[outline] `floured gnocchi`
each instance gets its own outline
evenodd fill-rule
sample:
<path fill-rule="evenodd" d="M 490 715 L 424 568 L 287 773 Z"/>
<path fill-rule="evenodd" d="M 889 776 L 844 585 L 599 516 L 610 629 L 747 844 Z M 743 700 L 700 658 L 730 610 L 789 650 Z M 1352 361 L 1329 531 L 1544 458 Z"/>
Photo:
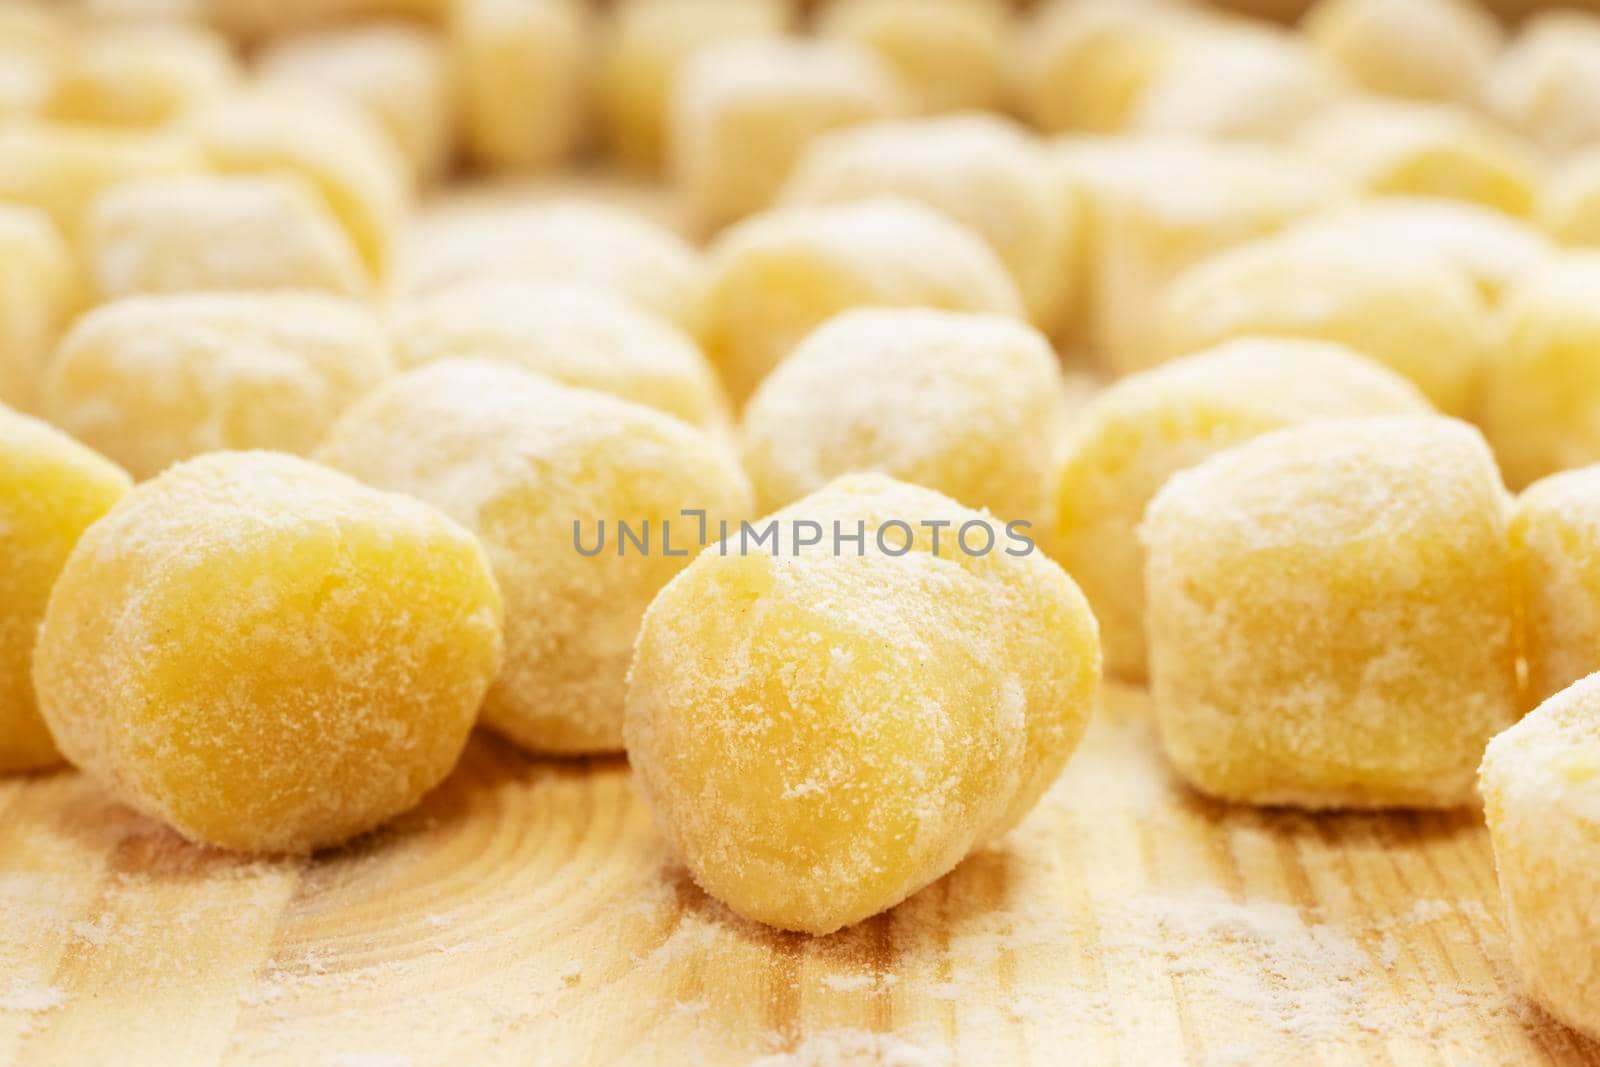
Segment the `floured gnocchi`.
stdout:
<path fill-rule="evenodd" d="M 830 541 L 780 554 L 728 550 L 728 541 L 709 547 L 654 600 L 644 618 L 628 686 L 625 734 L 629 759 L 660 826 L 700 887 L 746 917 L 787 929 L 823 934 L 885 910 L 948 872 L 971 850 L 998 838 L 1020 822 L 1064 765 L 1085 728 L 1100 672 L 1095 620 L 1070 578 L 1039 552 L 1013 556 L 996 522 L 932 492 L 877 475 L 851 475 L 771 516 L 782 528 L 801 521 L 864 533 L 863 550 L 834 551 Z M 952 532 L 933 550 L 926 524 L 940 522 Z"/>
<path fill-rule="evenodd" d="M 482 549 L 468 532 L 415 498 L 377 491 L 305 460 L 274 453 L 215 453 L 190 461 L 133 490 L 77 542 L 51 595 L 35 656 L 34 677 L 43 716 L 66 758 L 118 798 L 200 843 L 250 852 L 302 852 L 337 845 L 410 808 L 455 765 L 501 655 L 500 597 Z"/>

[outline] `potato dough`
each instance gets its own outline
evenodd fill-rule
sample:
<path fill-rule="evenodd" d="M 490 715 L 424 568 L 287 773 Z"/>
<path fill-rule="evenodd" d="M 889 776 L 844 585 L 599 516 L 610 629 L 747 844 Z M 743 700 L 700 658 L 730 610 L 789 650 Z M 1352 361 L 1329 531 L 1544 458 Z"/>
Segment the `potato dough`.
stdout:
<path fill-rule="evenodd" d="M 28 206 L 0 204 L 0 402 L 29 411 L 37 406 L 39 379 L 57 336 L 79 304 L 79 281 L 71 253 L 46 214 Z"/>
<path fill-rule="evenodd" d="M 46 116 L 60 121 L 114 126 L 155 127 L 175 120 L 219 94 L 231 90 L 238 78 L 237 62 L 228 43 L 220 35 L 199 26 L 172 22 L 95 25 L 80 31 L 72 43 L 44 108 Z"/>
<path fill-rule="evenodd" d="M 978 236 L 917 203 L 885 197 L 834 205 L 790 207 L 762 215 L 728 231 L 713 248 L 707 348 L 735 402 L 742 404 L 766 375 L 812 329 L 839 312 L 857 306 L 925 307 L 998 313 L 1021 317 L 1024 309 L 1017 288 L 998 258 Z"/>
<path fill-rule="evenodd" d="M 600 115 L 612 153 L 623 162 L 639 170 L 657 171 L 665 159 L 669 108 L 678 77 L 685 63 L 703 48 L 732 40 L 783 35 L 794 19 L 788 0 L 621 0 L 613 6 L 602 40 L 598 65 L 598 99 Z"/>
<path fill-rule="evenodd" d="M 51 420 L 127 468 L 139 479 L 151 477 L 175 461 L 213 450 L 267 448 L 300 454 L 311 451 L 340 412 L 390 373 L 393 362 L 380 325 L 360 304 L 311 293 L 236 293 L 134 297 L 100 306 L 79 320 L 64 337 L 48 369 L 43 388 L 43 408 Z"/>
<path fill-rule="evenodd" d="M 724 544 L 709 548 L 659 594 L 646 614 L 629 680 L 625 734 L 630 761 L 661 828 L 702 888 L 744 916 L 779 927 L 822 934 L 881 912 L 947 873 L 971 850 L 996 839 L 1018 823 L 1065 764 L 1086 726 L 1100 671 L 1095 621 L 1070 578 L 1042 554 L 1007 555 L 1009 544 L 988 519 L 937 494 L 877 475 L 852 475 L 774 515 L 781 526 L 801 520 L 865 531 L 865 551 L 824 544 L 780 556 Z M 924 522 L 993 534 L 995 550 L 979 554 L 983 538 L 969 532 L 970 552 L 946 535 L 935 555 Z"/>
<path fill-rule="evenodd" d="M 1557 1019 L 1600 1040 L 1600 997 L 1593 978 L 1600 969 L 1600 920 L 1593 905 L 1600 896 L 1600 676 L 1591 675 L 1554 696 L 1487 746 L 1480 779 L 1513 958 L 1527 991 Z"/>
<path fill-rule="evenodd" d="M 685 66 L 675 88 L 669 118 L 669 166 L 687 211 L 701 229 L 710 232 L 769 206 L 807 145 L 825 132 L 866 121 L 891 117 L 905 109 L 904 90 L 887 64 L 866 48 L 842 42 L 800 39 L 757 38 L 721 44 L 698 52 Z"/>
<path fill-rule="evenodd" d="M 888 62 L 910 90 L 918 110 L 931 113 L 968 109 L 998 110 L 1004 102 L 1004 68 L 1011 29 L 1011 12 L 1005 0 L 831 0 L 818 15 L 818 33 L 870 47 Z"/>
<path fill-rule="evenodd" d="M 1534 150 L 1521 139 L 1464 108 L 1446 104 L 1412 103 L 1389 99 L 1358 99 L 1328 108 L 1304 125 L 1296 144 L 1313 159 L 1344 175 L 1369 193 L 1414 195 L 1469 200 L 1518 217 L 1530 216 L 1535 210 L 1540 177 Z"/>
<path fill-rule="evenodd" d="M 1594 297 L 1600 282 L 1599 250 L 1555 260 L 1513 290 L 1503 308 L 1480 402 L 1479 419 L 1511 486 L 1518 489 L 1547 474 L 1600 461 L 1600 308 Z"/>
<path fill-rule="evenodd" d="M 1081 279 L 1082 340 L 1095 360 L 1118 375 L 1144 369 L 1159 361 L 1156 313 L 1164 288 L 1181 271 L 1214 252 L 1276 230 L 1323 207 L 1341 192 L 1326 174 L 1289 153 L 1254 145 L 1209 143 L 1173 138 L 1068 138 L 1052 152 L 1062 198 L 1082 208 L 1081 260 L 1074 274 Z"/>
<path fill-rule="evenodd" d="M 205 159 L 192 137 L 173 132 L 151 132 L 22 121 L 0 126 L 0 201 L 29 205 L 49 214 L 58 230 L 71 242 L 77 241 L 85 211 L 103 191 L 120 182 L 149 177 L 196 173 L 205 169 Z"/>
<path fill-rule="evenodd" d="M 1470 409 L 1493 332 L 1487 310 L 1465 274 L 1439 256 L 1392 240 L 1383 244 L 1370 237 L 1334 235 L 1312 239 L 1266 238 L 1221 253 L 1192 267 L 1170 284 L 1159 312 L 1165 352 L 1170 356 L 1191 352 L 1229 338 L 1253 335 L 1297 336 L 1341 342 L 1412 380 L 1446 414 L 1464 414 Z"/>
<path fill-rule="evenodd" d="M 1600 143 L 1593 148 L 1576 154 L 1553 173 L 1545 188 L 1541 205 L 1541 220 L 1546 229 L 1558 240 L 1569 245 L 1600 246 Z"/>
<path fill-rule="evenodd" d="M 1517 656 L 1505 492 L 1485 442 L 1471 426 L 1434 415 L 1315 421 L 1257 437 L 1173 477 L 1151 502 L 1145 518 L 1147 625 L 1153 698 L 1163 746 L 1176 769 L 1198 790 L 1226 800 L 1313 808 L 1452 807 L 1474 803 L 1474 770 L 1489 739 L 1518 717 Z"/>
<path fill-rule="evenodd" d="M 409 492 L 431 502 L 475 531 L 485 543 L 506 600 L 506 663 L 482 710 L 484 723 L 529 750 L 573 754 L 616 751 L 621 748 L 624 678 L 640 619 L 654 594 L 697 552 L 701 527 L 684 509 L 701 509 L 711 531 L 720 520 L 738 521 L 750 512 L 750 484 L 721 439 L 660 412 L 589 390 L 567 388 L 500 362 L 450 359 L 406 373 L 372 395 L 341 418 L 318 454 L 323 461 L 383 488 Z M 624 522 L 650 546 L 624 540 L 617 524 Z"/>
<path fill-rule="evenodd" d="M 1580 679 L 1600 669 L 1600 467 L 1593 466 L 1554 475 L 1530 486 L 1514 503 L 1510 525 L 1513 560 L 1521 600 L 1529 705 L 1538 704 Z"/>
<path fill-rule="evenodd" d="M 1002 316 L 917 309 L 863 309 L 841 313 L 809 335 L 761 385 L 744 411 L 742 430 L 744 464 L 755 486 L 758 511 L 769 512 L 814 492 L 841 474 L 868 470 L 938 491 L 971 508 L 985 508 L 1002 520 L 1026 520 L 1042 533 L 1061 382 L 1057 359 L 1044 338 L 1024 324 Z"/>
<path fill-rule="evenodd" d="M 1010 271 L 1023 296 L 1031 319 L 1045 332 L 1056 333 L 1066 325 L 1075 289 L 1074 272 L 1078 222 L 1075 202 L 1061 196 L 1049 173 L 1046 155 L 1023 129 L 994 115 L 964 115 L 951 117 L 865 124 L 821 136 L 806 150 L 783 190 L 782 201 L 789 204 L 837 203 L 895 194 L 922 203 L 964 225 L 986 241 Z"/>
<path fill-rule="evenodd" d="M 38 710 L 31 673 L 35 642 L 51 589 L 74 544 L 89 525 L 101 517 L 132 486 L 129 477 L 116 466 L 41 421 L 0 407 L 0 773 L 46 768 L 62 760 Z"/>
<path fill-rule="evenodd" d="M 293 175 L 197 175 L 137 180 L 118 184 L 99 196 L 89 209 L 80 245 L 91 283 L 102 300 L 131 294 L 207 290 L 302 289 L 357 296 L 371 288 L 365 267 L 351 239 L 308 184 Z"/>
<path fill-rule="evenodd" d="M 276 83 L 224 98 L 199 112 L 193 122 L 213 167 L 225 173 L 293 172 L 311 182 L 352 237 L 373 276 L 381 278 L 386 270 L 397 230 L 409 207 L 412 182 L 403 156 L 380 124 L 364 109 L 338 93 Z"/>
<path fill-rule="evenodd" d="M 1553 9 L 1531 13 L 1508 48 L 1501 55 L 1489 80 L 1487 95 L 1490 108 L 1504 123 L 1541 144 L 1547 150 L 1560 156 L 1600 139 L 1600 15 L 1576 10 Z"/>
<path fill-rule="evenodd" d="M 1164 0 L 1053 0 L 1039 5 L 1029 24 L 1020 31 L 1014 60 L 1014 90 L 1023 111 L 1036 127 L 1048 132 L 1081 131 L 1111 133 L 1126 129 L 1145 91 L 1186 47 L 1216 28 L 1220 22 L 1199 6 Z"/>
<path fill-rule="evenodd" d="M 408 367 L 449 357 L 499 358 L 566 384 L 607 392 L 664 411 L 703 427 L 724 427 L 729 421 L 728 403 L 713 367 L 691 339 L 670 324 L 605 290 L 508 276 L 471 279 L 399 307 L 392 317 L 392 331 L 400 364 Z"/>
<path fill-rule="evenodd" d="M 1080 585 L 1099 619 L 1108 672 L 1134 682 L 1146 679 L 1144 552 L 1136 533 L 1149 501 L 1173 474 L 1260 433 L 1317 418 L 1428 412 L 1432 407 L 1407 380 L 1337 344 L 1288 338 L 1248 338 L 1229 342 L 1123 379 L 1092 398 L 1074 419 L 1054 477 L 1055 507 L 1049 544 L 1056 558 Z"/>
<path fill-rule="evenodd" d="M 378 21 L 357 25 L 333 27 L 276 42 L 259 55 L 257 68 L 261 78 L 305 85 L 342 94 L 368 110 L 387 130 L 420 181 L 438 179 L 453 158 L 457 129 L 457 79 L 447 47 L 439 33 L 402 21 Z"/>
<path fill-rule="evenodd" d="M 34 675 L 42 713 L 66 757 L 125 803 L 174 827 L 190 840 L 225 848 L 262 852 L 302 852 L 338 844 L 410 808 L 455 765 L 500 656 L 500 599 L 482 550 L 469 533 L 418 500 L 376 491 L 304 460 L 272 453 L 218 453 L 187 462 L 130 493 L 78 541 L 51 596 L 35 656 Z"/>
<path fill-rule="evenodd" d="M 1466 272 L 1487 302 L 1495 305 L 1517 281 L 1539 269 L 1555 252 L 1554 246 L 1526 222 L 1469 201 L 1423 197 L 1394 196 L 1356 200 L 1292 226 L 1287 232 L 1290 237 L 1354 242 L 1369 241 L 1378 246 L 1397 243 L 1438 254 Z"/>
<path fill-rule="evenodd" d="M 465 145 L 472 162 L 494 169 L 524 169 L 557 163 L 571 154 L 577 145 L 587 100 L 586 68 L 590 29 L 587 5 L 579 0 L 458 0 L 453 5 L 452 29 L 458 70 L 462 71 Z"/>
<path fill-rule="evenodd" d="M 1502 42 L 1502 32 L 1491 14 L 1470 0 L 1319 0 L 1306 15 L 1301 26 L 1314 46 L 1341 65 L 1367 89 L 1386 95 L 1477 104 L 1483 100 L 1486 81 Z"/>
<path fill-rule="evenodd" d="M 705 330 L 706 268 L 698 252 L 674 233 L 625 211 L 577 200 L 563 200 L 428 220 L 420 224 L 403 247 L 397 288 L 404 293 L 426 293 L 472 277 L 516 276 L 550 282 L 580 284 L 616 292 L 699 338 Z"/>

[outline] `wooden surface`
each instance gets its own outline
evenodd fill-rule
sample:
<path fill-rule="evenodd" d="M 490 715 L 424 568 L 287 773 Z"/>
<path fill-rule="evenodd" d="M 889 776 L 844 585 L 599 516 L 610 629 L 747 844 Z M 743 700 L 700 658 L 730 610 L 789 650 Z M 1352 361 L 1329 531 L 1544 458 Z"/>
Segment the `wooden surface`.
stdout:
<path fill-rule="evenodd" d="M 71 772 L 0 783 L 0 1064 L 282 1064 L 375 1067 L 406 1064 L 1011 1064 L 1600 1063 L 1600 1048 L 1544 1018 L 1521 999 L 1508 963 L 1488 846 L 1477 815 L 1313 816 L 1223 808 L 1174 787 L 1156 752 L 1144 694 L 1113 687 L 1068 771 L 1021 830 L 887 915 L 823 940 L 777 933 L 740 920 L 701 893 L 666 854 L 621 760 L 530 761 L 491 737 L 476 737 L 459 771 L 411 816 L 352 847 L 308 861 L 247 861 L 191 847 L 160 827 L 109 804 Z"/>

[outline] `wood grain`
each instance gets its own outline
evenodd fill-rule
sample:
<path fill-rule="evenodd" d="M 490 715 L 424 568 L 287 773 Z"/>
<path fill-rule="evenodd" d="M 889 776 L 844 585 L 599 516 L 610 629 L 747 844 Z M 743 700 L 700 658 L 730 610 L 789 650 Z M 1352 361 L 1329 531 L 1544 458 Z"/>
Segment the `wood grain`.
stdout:
<path fill-rule="evenodd" d="M 69 772 L 0 783 L 0 1064 L 507 1064 L 1600 1063 L 1600 1047 L 1549 1021 L 1521 998 L 1508 963 L 1489 850 L 1476 814 L 1310 816 L 1212 805 L 1172 784 L 1156 750 L 1144 693 L 1114 686 L 1074 763 L 1019 832 L 888 914 L 826 939 L 782 934 L 740 920 L 700 892 L 665 852 L 621 760 L 531 761 L 489 736 L 476 737 L 460 770 L 413 814 L 348 848 L 307 861 L 248 861 L 196 848 L 106 800 Z"/>

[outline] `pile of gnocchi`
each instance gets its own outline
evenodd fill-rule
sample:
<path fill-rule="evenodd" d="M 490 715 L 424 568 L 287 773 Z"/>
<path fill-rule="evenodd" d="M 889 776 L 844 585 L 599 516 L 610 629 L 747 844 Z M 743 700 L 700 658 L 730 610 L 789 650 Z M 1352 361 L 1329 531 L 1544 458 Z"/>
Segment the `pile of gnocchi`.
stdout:
<path fill-rule="evenodd" d="M 742 916 L 821 935 L 889 909 L 1022 821 L 1083 736 L 1102 675 L 1149 686 L 1166 760 L 1194 790 L 1234 803 L 1315 809 L 1484 808 L 1517 960 L 1531 993 L 1566 1022 L 1600 1037 L 1600 16 L 1544 13 L 1511 27 L 1469 0 L 1319 0 L 1292 26 L 1179 0 L 831 0 L 802 7 L 779 0 L 3 0 L 0 4 L 0 771 L 28 774 L 65 764 L 202 846 L 296 854 L 339 845 L 408 809 L 452 771 L 475 725 L 540 758 L 625 752 L 662 833 L 699 884 Z M 607 194 L 622 172 L 656 210 Z"/>

